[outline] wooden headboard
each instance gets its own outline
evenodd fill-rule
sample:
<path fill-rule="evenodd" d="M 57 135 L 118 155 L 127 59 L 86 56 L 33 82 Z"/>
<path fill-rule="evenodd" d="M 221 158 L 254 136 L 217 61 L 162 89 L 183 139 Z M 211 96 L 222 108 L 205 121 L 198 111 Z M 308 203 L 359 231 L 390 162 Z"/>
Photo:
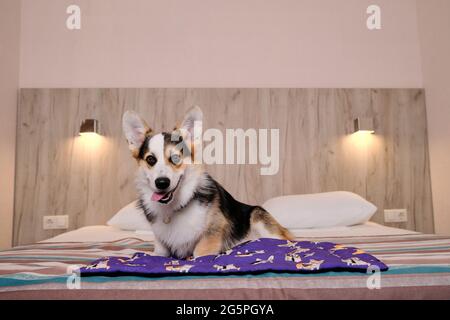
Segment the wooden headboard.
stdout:
<path fill-rule="evenodd" d="M 372 220 L 384 224 L 383 209 L 406 208 L 408 212 L 408 223 L 394 225 L 424 232 L 433 232 L 433 218 L 427 137 L 425 100 L 423 89 L 21 89 L 18 115 L 14 234 L 14 245 L 27 244 L 53 236 L 66 230 L 51 231 L 43 230 L 43 215 L 69 215 L 70 230 L 88 225 L 103 224 L 120 208 L 136 198 L 133 180 L 136 164 L 129 153 L 121 128 L 121 116 L 128 108 L 138 111 L 156 131 L 172 129 L 191 105 L 200 105 L 205 115 L 204 128 L 278 128 L 280 135 L 280 166 L 278 174 L 271 176 L 260 176 L 260 165 L 223 165 L 209 166 L 209 172 L 239 200 L 260 204 L 273 196 L 343 190 L 355 192 L 373 202 L 379 209 Z M 81 121 L 87 118 L 95 118 L 100 121 L 103 137 L 87 144 L 77 135 Z M 373 119 L 376 134 L 362 140 L 351 134 L 354 117 L 369 117 Z"/>

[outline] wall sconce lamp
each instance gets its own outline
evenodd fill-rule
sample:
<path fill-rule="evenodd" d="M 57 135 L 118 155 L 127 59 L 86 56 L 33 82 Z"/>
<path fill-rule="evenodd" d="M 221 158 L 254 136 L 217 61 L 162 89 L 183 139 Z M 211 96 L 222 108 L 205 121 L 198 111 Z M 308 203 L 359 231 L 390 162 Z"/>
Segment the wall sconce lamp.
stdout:
<path fill-rule="evenodd" d="M 81 123 L 80 127 L 80 131 L 79 132 L 80 136 L 89 135 L 100 134 L 99 122 L 95 119 L 86 119 Z"/>
<path fill-rule="evenodd" d="M 373 124 L 373 120 L 370 118 L 361 118 L 357 117 L 359 118 L 354 119 L 354 133 L 367 133 L 374 134 L 375 132 Z"/>

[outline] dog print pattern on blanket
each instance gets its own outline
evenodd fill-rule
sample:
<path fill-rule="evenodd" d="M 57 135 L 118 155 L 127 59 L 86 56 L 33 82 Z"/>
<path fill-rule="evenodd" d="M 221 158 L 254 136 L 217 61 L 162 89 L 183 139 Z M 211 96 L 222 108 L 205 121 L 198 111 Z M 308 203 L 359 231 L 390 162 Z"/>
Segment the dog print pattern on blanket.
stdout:
<path fill-rule="evenodd" d="M 264 238 L 247 242 L 218 255 L 212 255 L 182 260 L 152 255 L 141 252 L 136 253 L 131 257 L 107 257 L 99 259 L 80 269 L 81 276 L 98 275 L 135 275 L 164 276 L 176 274 L 246 274 L 268 272 L 289 272 L 304 273 L 334 271 L 345 271 L 366 272 L 369 267 L 383 271 L 389 269 L 385 264 L 373 256 L 359 249 L 328 242 L 290 241 Z"/>

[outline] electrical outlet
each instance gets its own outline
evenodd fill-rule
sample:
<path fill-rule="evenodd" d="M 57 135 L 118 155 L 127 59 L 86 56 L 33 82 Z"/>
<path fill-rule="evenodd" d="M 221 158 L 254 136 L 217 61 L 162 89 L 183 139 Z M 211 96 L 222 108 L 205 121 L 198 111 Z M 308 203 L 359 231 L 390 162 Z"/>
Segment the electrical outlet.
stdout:
<path fill-rule="evenodd" d="M 407 222 L 407 209 L 387 209 L 385 210 L 384 211 L 384 219 L 386 223 L 405 222 Z"/>
<path fill-rule="evenodd" d="M 56 215 L 52 216 L 44 216 L 43 219 L 43 229 L 45 230 L 58 229 L 68 229 L 69 225 L 69 219 L 68 215 Z"/>

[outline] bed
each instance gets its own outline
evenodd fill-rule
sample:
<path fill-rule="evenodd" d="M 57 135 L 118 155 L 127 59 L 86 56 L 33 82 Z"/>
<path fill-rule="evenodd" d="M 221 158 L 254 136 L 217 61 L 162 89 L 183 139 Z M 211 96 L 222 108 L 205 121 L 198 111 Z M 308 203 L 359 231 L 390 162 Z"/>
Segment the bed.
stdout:
<path fill-rule="evenodd" d="M 254 275 L 184 276 L 149 277 L 131 276 L 110 277 L 104 276 L 84 277 L 77 283 L 76 265 L 84 265 L 103 256 L 130 256 L 136 252 L 152 252 L 154 236 L 151 231 L 125 231 L 109 226 L 91 226 L 78 229 L 32 245 L 22 246 L 0 252 L 0 299 L 271 299 L 450 299 L 450 237 L 423 234 L 406 230 L 386 227 L 372 222 L 368 222 L 357 226 L 291 230 L 298 240 L 328 241 L 361 248 L 389 265 L 389 270 L 379 275 L 379 289 L 369 285 L 373 279 L 370 274 L 343 272 L 331 272 L 315 274 L 268 273 Z"/>

